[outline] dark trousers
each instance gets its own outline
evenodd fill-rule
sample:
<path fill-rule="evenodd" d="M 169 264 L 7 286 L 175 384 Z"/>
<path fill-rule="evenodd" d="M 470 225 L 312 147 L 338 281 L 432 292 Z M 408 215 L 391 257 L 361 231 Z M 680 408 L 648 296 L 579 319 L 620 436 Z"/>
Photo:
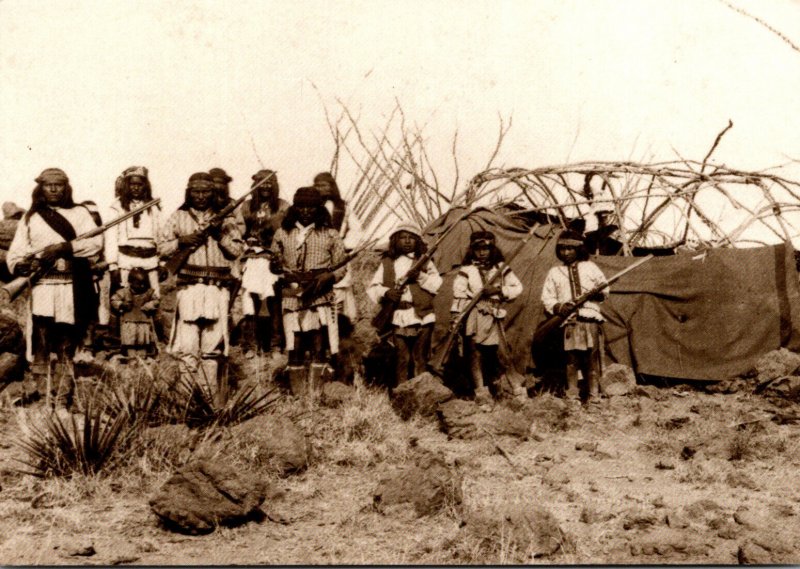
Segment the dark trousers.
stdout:
<path fill-rule="evenodd" d="M 432 329 L 432 325 L 420 326 L 416 335 L 406 335 L 395 330 L 393 340 L 397 351 L 396 372 L 396 385 L 401 384 L 409 379 L 409 373 L 413 377 L 424 372 L 429 358 Z"/>
<path fill-rule="evenodd" d="M 51 395 L 55 397 L 56 403 L 68 404 L 71 399 L 74 389 L 74 380 L 72 368 L 72 360 L 86 333 L 85 326 L 55 322 L 53 318 L 34 315 L 32 319 L 33 326 L 32 335 L 32 346 L 33 360 L 32 371 L 36 381 L 41 382 L 50 370 L 50 354 L 55 353 L 57 357 L 57 364 L 51 379 Z"/>
<path fill-rule="evenodd" d="M 288 352 L 288 364 L 292 366 L 301 366 L 307 364 L 306 353 L 308 353 L 311 362 L 318 363 L 323 363 L 325 360 L 325 338 L 327 334 L 327 329 L 323 327 L 319 329 L 305 332 L 295 332 L 295 349 Z"/>
<path fill-rule="evenodd" d="M 266 298 L 263 302 L 253 294 L 253 302 L 256 314 L 245 316 L 242 326 L 242 344 L 245 348 L 267 352 L 271 349 L 281 349 L 283 342 L 283 330 L 280 298 L 275 296 Z"/>

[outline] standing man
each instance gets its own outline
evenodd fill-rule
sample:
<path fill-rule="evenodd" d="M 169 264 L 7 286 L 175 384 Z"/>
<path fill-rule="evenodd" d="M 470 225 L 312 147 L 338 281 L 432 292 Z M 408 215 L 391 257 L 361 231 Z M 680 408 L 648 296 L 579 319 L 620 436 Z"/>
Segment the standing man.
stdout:
<path fill-rule="evenodd" d="M 221 210 L 235 201 L 230 195 L 230 183 L 234 180 L 221 168 L 213 168 L 208 171 L 212 179 L 214 192 L 213 203 L 213 209 L 217 211 Z M 242 214 L 242 210 L 235 210 L 232 215 L 242 235 L 245 231 L 244 219 Z"/>
<path fill-rule="evenodd" d="M 113 289 L 127 286 L 129 271 L 134 268 L 145 269 L 152 289 L 157 297 L 159 296 L 158 261 L 158 253 L 156 243 L 159 229 L 161 209 L 156 205 L 115 226 L 106 232 L 105 257 L 109 267 Z M 116 183 L 118 195 L 110 207 L 112 220 L 140 207 L 152 200 L 152 191 L 147 168 L 142 166 L 132 166 L 123 171 Z"/>
<path fill-rule="evenodd" d="M 32 376 L 35 386 L 28 386 L 26 396 L 30 399 L 42 390 L 42 384 L 50 380 L 50 396 L 57 407 L 68 407 L 71 403 L 74 387 L 73 357 L 90 324 L 97 319 L 97 297 L 89 258 L 99 255 L 103 248 L 103 235 L 75 241 L 77 236 L 97 228 L 88 209 L 74 203 L 68 177 L 61 169 L 48 168 L 37 177 L 31 207 L 18 226 L 7 256 L 8 269 L 16 276 L 35 276 L 29 302 L 29 311 L 26 329 L 27 358 L 31 363 Z M 51 370 L 51 352 L 56 354 L 56 368 Z M 39 249 L 45 250 L 34 256 Z"/>
<path fill-rule="evenodd" d="M 180 249 L 192 250 L 186 262 L 178 271 L 176 308 L 167 350 L 183 356 L 187 372 L 196 372 L 198 359 L 208 382 L 216 382 L 215 399 L 220 404 L 226 397 L 224 381 L 229 344 L 229 319 L 230 289 L 234 281 L 231 271 L 236 259 L 243 251 L 242 235 L 232 217 L 228 216 L 217 226 L 210 225 L 217 212 L 214 208 L 214 188 L 211 176 L 206 173 L 195 173 L 188 180 L 184 204 L 168 218 L 159 234 L 158 248 L 161 258 L 168 258 Z"/>
<path fill-rule="evenodd" d="M 289 207 L 289 203 L 279 198 L 279 186 L 276 172 L 264 168 L 252 176 L 253 183 L 251 187 L 261 183 L 258 189 L 243 206 L 243 215 L 246 227 L 245 236 L 246 249 L 242 259 L 242 309 L 244 316 L 242 327 L 242 342 L 247 354 L 261 351 L 279 354 L 283 343 L 282 333 L 281 288 L 275 285 L 279 277 L 270 271 L 271 247 L 275 233 L 279 229 Z"/>
<path fill-rule="evenodd" d="M 319 191 L 312 187 L 302 187 L 297 190 L 280 228 L 276 233 L 272 245 L 274 272 L 283 272 L 283 322 L 289 360 L 287 372 L 292 390 L 296 394 L 303 394 L 320 383 L 327 364 L 325 360 L 325 331 L 331 354 L 338 353 L 338 330 L 334 300 L 333 284 L 345 277 L 346 267 L 333 268 L 344 260 L 345 255 L 343 243 L 336 230 L 332 228 L 330 216 L 323 204 Z M 306 358 L 307 351 L 310 356 L 310 364 Z"/>

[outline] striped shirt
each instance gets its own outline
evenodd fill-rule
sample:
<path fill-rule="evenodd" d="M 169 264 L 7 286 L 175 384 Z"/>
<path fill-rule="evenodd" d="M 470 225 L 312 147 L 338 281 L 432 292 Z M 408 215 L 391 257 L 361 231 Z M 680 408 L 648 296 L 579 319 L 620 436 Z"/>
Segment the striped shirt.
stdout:
<path fill-rule="evenodd" d="M 282 258 L 285 270 L 290 271 L 306 272 L 316 269 L 326 269 L 344 260 L 345 254 L 343 243 L 336 230 L 329 228 L 302 228 L 299 224 L 288 232 L 282 228 L 278 229 L 272 242 L 272 252 Z M 299 298 L 284 295 L 283 304 L 285 310 L 298 310 L 301 306 Z M 331 292 L 315 299 L 309 305 L 313 306 L 332 303 L 335 295 Z M 335 271 L 336 281 L 340 281 L 346 273 L 346 267 L 342 267 Z"/>
<path fill-rule="evenodd" d="M 243 253 L 243 243 L 241 234 L 236 221 L 231 215 L 224 219 L 221 228 L 221 236 L 219 241 L 209 236 L 204 244 L 197 248 L 189 257 L 184 267 L 189 265 L 214 268 L 233 268 L 236 258 Z M 202 228 L 206 227 L 215 215 L 212 210 L 200 211 L 193 209 L 186 210 L 179 209 L 170 216 L 160 230 L 157 244 L 159 255 L 163 258 L 169 257 L 178 250 L 178 237 L 191 234 Z"/>

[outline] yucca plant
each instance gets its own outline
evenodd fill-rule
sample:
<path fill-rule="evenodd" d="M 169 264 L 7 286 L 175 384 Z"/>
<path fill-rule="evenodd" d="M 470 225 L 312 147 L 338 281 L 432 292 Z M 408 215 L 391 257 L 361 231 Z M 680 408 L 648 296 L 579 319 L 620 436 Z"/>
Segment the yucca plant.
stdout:
<path fill-rule="evenodd" d="M 247 385 L 239 389 L 222 404 L 217 401 L 216 387 L 211 384 L 202 367 L 196 372 L 185 371 L 175 383 L 171 393 L 170 402 L 172 418 L 184 423 L 191 428 L 205 429 L 214 426 L 222 427 L 237 424 L 266 412 L 280 399 L 280 392 L 277 386 L 270 386 L 262 395 L 257 393 L 258 385 L 254 384 Z"/>
<path fill-rule="evenodd" d="M 68 476 L 75 474 L 90 475 L 96 474 L 113 463 L 118 449 L 126 447 L 125 443 L 132 431 L 130 416 L 124 411 L 115 415 L 107 413 L 109 407 L 89 401 L 81 422 L 76 415 L 70 413 L 66 419 L 57 411 L 49 410 L 42 417 L 41 424 L 28 424 L 28 434 L 15 443 L 28 454 L 27 459 L 15 459 L 30 469 L 20 471 L 37 477 Z"/>

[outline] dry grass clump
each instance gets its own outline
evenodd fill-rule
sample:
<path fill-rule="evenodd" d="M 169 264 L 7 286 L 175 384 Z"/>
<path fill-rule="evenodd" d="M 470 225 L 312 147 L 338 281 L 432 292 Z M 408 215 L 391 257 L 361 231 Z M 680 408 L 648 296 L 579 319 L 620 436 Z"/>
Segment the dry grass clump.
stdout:
<path fill-rule="evenodd" d="M 392 409 L 386 392 L 382 389 L 366 386 L 357 380 L 354 397 L 336 409 L 317 408 L 310 413 L 311 420 L 309 426 L 314 452 L 315 461 L 321 464 L 330 463 L 346 466 L 372 466 L 384 462 L 402 462 L 408 457 L 409 441 L 418 436 L 419 430 L 425 428 L 418 420 L 402 421 Z"/>

